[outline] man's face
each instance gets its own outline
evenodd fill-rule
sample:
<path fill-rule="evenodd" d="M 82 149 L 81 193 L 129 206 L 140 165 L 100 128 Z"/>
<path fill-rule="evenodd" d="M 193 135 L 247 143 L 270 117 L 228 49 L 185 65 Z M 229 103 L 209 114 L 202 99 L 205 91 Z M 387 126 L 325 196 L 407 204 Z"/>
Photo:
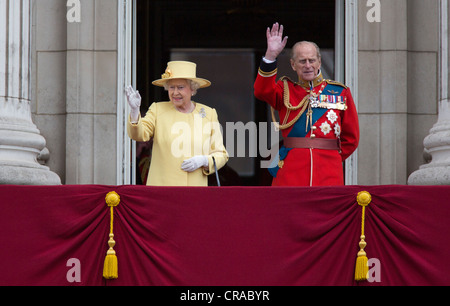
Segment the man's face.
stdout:
<path fill-rule="evenodd" d="M 312 81 L 318 74 L 321 66 L 321 62 L 317 55 L 317 51 L 313 44 L 305 43 L 296 46 L 294 52 L 294 59 L 291 59 L 291 65 L 292 69 L 296 72 L 299 78 L 305 81 Z"/>

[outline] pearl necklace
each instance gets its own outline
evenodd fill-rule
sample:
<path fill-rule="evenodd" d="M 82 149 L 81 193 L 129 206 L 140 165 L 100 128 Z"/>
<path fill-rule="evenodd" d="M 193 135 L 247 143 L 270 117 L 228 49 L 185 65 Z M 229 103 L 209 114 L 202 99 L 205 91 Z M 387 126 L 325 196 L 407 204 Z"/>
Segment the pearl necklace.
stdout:
<path fill-rule="evenodd" d="M 180 112 L 188 114 L 193 112 L 194 111 L 196 106 L 195 107 L 195 103 L 191 101 L 191 106 L 189 110 L 188 111 L 184 111 L 184 110 L 178 107 L 175 108 Z"/>

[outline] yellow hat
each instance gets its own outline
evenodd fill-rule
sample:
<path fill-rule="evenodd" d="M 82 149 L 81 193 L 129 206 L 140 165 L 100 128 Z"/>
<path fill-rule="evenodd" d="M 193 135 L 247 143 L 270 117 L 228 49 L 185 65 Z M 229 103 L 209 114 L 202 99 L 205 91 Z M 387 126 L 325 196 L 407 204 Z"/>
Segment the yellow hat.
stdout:
<path fill-rule="evenodd" d="M 191 62 L 183 61 L 172 61 L 169 62 L 164 74 L 163 74 L 161 79 L 156 80 L 151 83 L 154 85 L 163 87 L 166 82 L 172 79 L 189 79 L 199 83 L 201 89 L 210 86 L 211 82 L 205 79 L 199 78 L 196 77 L 196 64 Z"/>

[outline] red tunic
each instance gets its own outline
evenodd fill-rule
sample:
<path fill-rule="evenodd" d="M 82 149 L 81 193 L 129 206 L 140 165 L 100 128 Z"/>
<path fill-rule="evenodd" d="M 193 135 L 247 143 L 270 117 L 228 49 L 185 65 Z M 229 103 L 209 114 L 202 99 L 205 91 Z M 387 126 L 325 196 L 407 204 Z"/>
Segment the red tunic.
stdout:
<path fill-rule="evenodd" d="M 343 163 L 357 148 L 359 141 L 359 126 L 356 108 L 349 88 L 342 84 L 328 80 L 323 80 L 321 73 L 314 81 L 294 83 L 291 79 L 286 81 L 289 87 L 289 100 L 292 107 L 298 106 L 301 102 L 310 92 L 312 85 L 312 92 L 318 97 L 318 101 L 325 101 L 318 108 L 312 104 L 312 129 L 307 118 L 307 109 L 294 125 L 281 131 L 283 138 L 290 137 L 303 137 L 312 138 L 340 139 L 342 150 L 306 149 L 301 148 L 287 149 L 283 145 L 280 149 L 280 160 L 284 160 L 275 169 L 271 169 L 271 173 L 275 176 L 272 183 L 273 186 L 321 186 L 344 185 L 344 176 Z M 280 124 L 293 121 L 302 109 L 291 111 L 286 120 L 287 109 L 284 100 L 284 84 L 282 80 L 276 81 L 277 73 L 276 63 L 268 64 L 262 61 L 254 86 L 254 93 L 256 98 L 266 102 L 279 112 Z M 345 104 L 345 110 L 336 106 Z M 344 101 L 339 105 L 338 101 Z"/>

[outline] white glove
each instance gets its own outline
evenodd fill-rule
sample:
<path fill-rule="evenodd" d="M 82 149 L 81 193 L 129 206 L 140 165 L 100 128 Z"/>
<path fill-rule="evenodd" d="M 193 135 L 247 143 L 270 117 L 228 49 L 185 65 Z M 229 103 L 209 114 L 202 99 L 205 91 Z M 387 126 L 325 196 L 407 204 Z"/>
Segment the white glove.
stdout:
<path fill-rule="evenodd" d="M 200 168 L 201 167 L 208 167 L 209 165 L 208 157 L 203 155 L 198 155 L 186 160 L 182 162 L 181 168 L 182 170 L 188 172 L 192 172 Z"/>
<path fill-rule="evenodd" d="M 135 91 L 131 85 L 130 85 L 124 90 L 126 91 L 127 101 L 131 109 L 130 113 L 131 121 L 133 122 L 137 122 L 139 118 L 141 101 L 141 97 L 138 91 Z"/>

